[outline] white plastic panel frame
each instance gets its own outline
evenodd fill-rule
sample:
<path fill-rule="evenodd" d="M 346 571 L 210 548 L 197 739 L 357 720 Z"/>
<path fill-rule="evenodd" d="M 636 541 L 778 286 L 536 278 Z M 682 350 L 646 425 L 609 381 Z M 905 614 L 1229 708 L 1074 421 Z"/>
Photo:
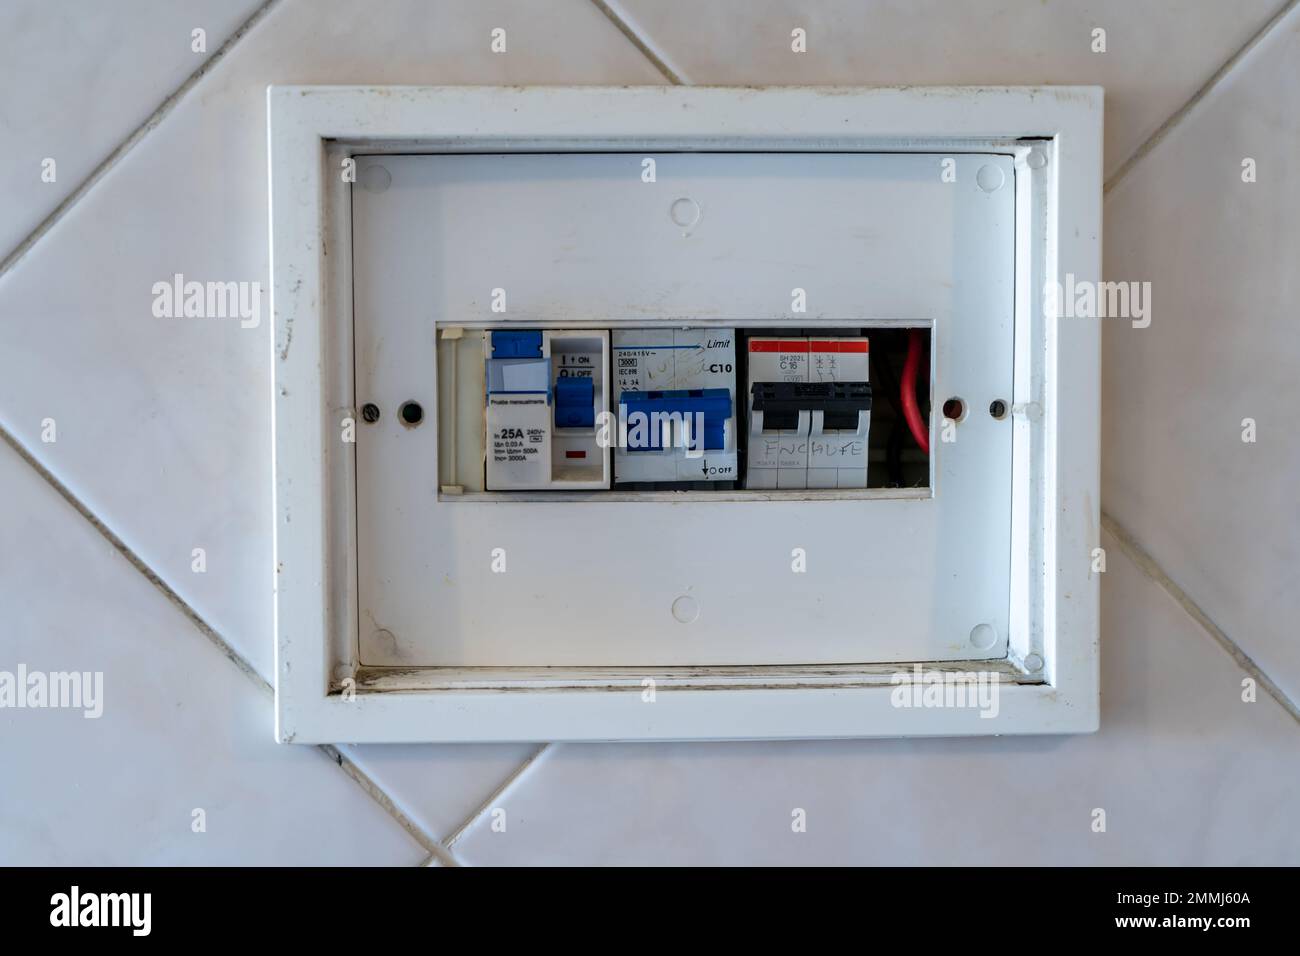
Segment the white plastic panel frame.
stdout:
<path fill-rule="evenodd" d="M 397 88 L 288 88 L 268 90 L 275 385 L 277 739 L 302 742 L 762 738 L 1082 732 L 1096 729 L 1098 709 L 1097 577 L 1090 568 L 1098 540 L 1099 328 L 1096 320 L 1045 318 L 1041 293 L 1047 277 L 1099 278 L 1102 92 L 1097 88 L 969 89 Z M 639 665 L 363 668 L 357 588 L 356 446 L 340 440 L 340 421 L 354 415 L 351 186 L 340 173 L 346 158 L 391 153 L 677 153 L 686 151 L 979 154 L 1006 156 L 1015 171 L 1015 299 L 1008 637 L 1003 661 L 949 660 L 934 669 L 993 671 L 1003 677 L 997 716 L 989 720 L 974 708 L 897 707 L 891 679 L 899 662 Z M 891 504 L 858 499 L 858 507 Z"/>

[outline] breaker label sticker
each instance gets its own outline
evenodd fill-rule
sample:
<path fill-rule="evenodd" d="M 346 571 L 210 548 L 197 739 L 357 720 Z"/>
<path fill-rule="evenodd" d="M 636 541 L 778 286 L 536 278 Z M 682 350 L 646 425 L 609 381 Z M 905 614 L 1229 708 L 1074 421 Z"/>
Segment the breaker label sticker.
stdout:
<path fill-rule="evenodd" d="M 616 346 L 615 350 L 617 367 L 616 371 L 618 391 L 627 391 L 667 389 L 676 387 L 675 370 L 675 356 L 671 347 L 658 348 L 654 347 L 634 348 Z"/>
<path fill-rule="evenodd" d="M 720 462 L 717 458 L 711 461 L 706 457 L 699 467 L 700 475 L 704 480 L 730 480 L 735 478 L 737 473 L 737 467 L 734 459 L 723 458 Z M 691 469 L 688 463 L 682 461 L 678 468 L 679 480 L 686 480 L 695 476 L 690 473 Z"/>
<path fill-rule="evenodd" d="M 546 443 L 549 430 L 539 422 L 535 424 L 527 422 L 528 412 L 547 407 L 544 399 L 502 399 L 494 397 L 492 401 L 492 411 L 489 434 L 491 455 L 495 463 L 534 463 L 538 461 Z M 516 410 L 520 405 L 526 408 L 524 420 L 518 420 Z M 514 413 L 510 416 L 516 420 L 504 422 L 500 420 L 507 412 Z"/>
<path fill-rule="evenodd" d="M 587 353 L 578 353 L 562 352 L 553 355 L 553 360 L 558 360 L 557 377 L 594 377 L 593 364 L 594 356 Z"/>
<path fill-rule="evenodd" d="M 492 435 L 492 451 L 494 461 L 499 463 L 514 462 L 531 462 L 538 456 L 545 440 L 545 429 L 531 428 L 504 427 L 494 431 Z"/>

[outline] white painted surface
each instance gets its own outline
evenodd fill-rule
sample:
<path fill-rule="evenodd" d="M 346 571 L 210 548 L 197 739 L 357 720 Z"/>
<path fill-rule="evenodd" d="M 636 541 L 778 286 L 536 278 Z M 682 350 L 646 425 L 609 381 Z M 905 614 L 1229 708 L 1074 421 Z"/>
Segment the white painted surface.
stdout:
<path fill-rule="evenodd" d="M 1107 271 L 1115 280 L 1151 282 L 1152 322 L 1144 329 L 1118 320 L 1105 324 L 1105 428 L 1104 491 L 1107 510 L 1143 542 L 1176 582 L 1296 700 L 1300 700 L 1300 586 L 1300 448 L 1291 411 L 1300 405 L 1300 340 L 1293 317 L 1299 288 L 1294 268 L 1300 246 L 1300 186 L 1293 145 L 1300 140 L 1300 116 L 1286 106 L 1300 90 L 1300 15 L 1299 10 L 1251 54 L 1240 78 L 1204 102 L 1190 122 L 1175 132 L 1107 200 L 1107 212 L 1118 224 L 1108 228 Z M 1243 160 L 1255 161 L 1256 182 L 1243 183 Z M 1254 421 L 1255 442 L 1244 442 L 1247 418 Z"/>
<path fill-rule="evenodd" d="M 204 340 L 147 322 L 148 285 L 181 266 L 202 278 L 260 278 L 265 284 L 264 86 L 270 82 L 657 82 L 657 73 L 585 3 L 490 2 L 367 5 L 287 0 L 9 274 L 0 279 L 0 419 L 269 676 L 269 592 L 259 571 L 270 550 L 267 431 L 254 424 L 271 376 L 266 335 Z M 511 808 L 506 835 L 476 828 L 452 849 L 467 862 L 698 860 L 969 862 L 1300 862 L 1290 810 L 1298 797 L 1287 756 L 1299 731 L 1267 703 L 1238 704 L 1242 674 L 1106 540 L 1112 558 L 1103 580 L 1103 726 L 1092 737 L 754 744 L 584 746 L 538 762 L 488 805 Z M 1033 25 L 1020 4 L 982 0 L 940 17 L 867 18 L 821 2 L 788 6 L 826 28 L 812 37 L 846 37 L 838 57 L 808 57 L 797 65 L 816 83 L 1089 82 L 1107 86 L 1108 148 L 1138 142 L 1118 126 L 1121 115 L 1140 113 L 1144 130 L 1160 125 L 1278 3 L 1032 4 Z M 1194 366 L 1209 367 L 1253 330 L 1278 345 L 1259 311 L 1233 305 L 1283 283 L 1296 257 L 1295 237 L 1267 225 L 1289 208 L 1276 178 L 1260 177 L 1264 208 L 1223 207 L 1214 181 L 1237 172 L 1248 142 L 1266 170 L 1290 155 L 1283 111 L 1300 93 L 1296 76 L 1250 61 L 1223 87 L 1244 133 L 1188 116 L 1185 134 L 1197 149 L 1157 149 L 1134 170 L 1133 188 L 1107 208 L 1107 248 L 1116 278 L 1160 278 L 1127 263 L 1167 256 L 1169 284 L 1204 272 L 1236 318 L 1199 323 Z M 1292 593 L 1292 572 L 1268 534 L 1286 534 L 1273 499 L 1294 487 L 1293 468 L 1263 469 L 1248 493 L 1199 504 L 1175 478 L 1229 457 L 1172 444 L 1156 459 L 1147 451 L 1162 429 L 1180 427 L 1169 396 L 1182 374 L 1136 394 L 1116 375 L 1106 389 L 1105 506 L 1127 520 L 1162 514 L 1148 498 L 1127 506 L 1132 468 L 1163 478 L 1169 512 L 1191 527 L 1222 514 L 1209 536 L 1234 542 L 1182 583 L 1209 607 L 1215 590 L 1239 595 L 1214 614 L 1268 666 L 1262 634 L 1282 653 L 1296 645 L 1262 596 Z M 8 862 L 166 862 L 180 857 L 188 831 L 152 830 L 130 814 L 106 836 L 77 829 L 74 813 L 114 813 L 122 766 L 86 760 L 62 799 L 7 785 L 0 794 L 0 855 Z M 355 747 L 405 810 L 444 837 L 528 756 L 526 747 Z M 6 607 L 30 607 L 44 648 L 69 647 L 69 666 L 84 659 L 54 613 L 87 593 L 85 580 L 60 576 L 119 561 L 98 536 L 63 538 L 48 574 L 0 578 Z M 124 570 L 94 621 L 101 643 L 126 646 L 125 672 L 172 646 L 205 640 L 162 601 L 125 602 L 134 571 Z M 731 33 L 704 43 L 712 71 L 690 79 L 796 82 L 785 46 L 765 40 L 771 11 L 717 13 Z M 268 700 L 223 690 L 225 659 L 185 669 L 174 699 L 234 716 L 249 729 L 247 749 L 261 748 Z M 72 742 L 44 721 L 30 724 L 29 748 L 0 733 L 0 755 L 13 778 L 35 787 L 52 771 L 48 753 Z M 358 821 L 351 782 L 336 790 L 323 780 L 312 791 L 316 843 L 374 835 Z M 305 861 L 279 841 L 256 856 L 269 801 L 233 803 L 221 826 L 240 860 Z M 1152 192 L 1230 247 L 1258 232 L 1272 237 L 1241 262 L 1215 247 L 1183 245 L 1191 230 L 1145 227 L 1139 211 Z M 205 742 L 202 766 L 261 789 L 285 760 L 309 766 L 314 755 L 279 747 L 255 765 Z M 222 793 L 213 776 L 196 787 L 162 771 L 129 783 L 130 799 L 162 807 Z M 672 33 L 651 33 L 650 46 L 697 69 L 688 55 L 714 3 Z M 1107 57 L 1079 54 L 1078 20 L 1119 22 Z M 1275 348 L 1250 359 L 1248 381 L 1290 374 L 1293 358 Z M 224 554 L 221 574 L 191 575 L 189 549 L 205 538 Z M 485 53 L 485 31 L 503 21 L 524 38 L 507 57 Z M 46 116 L 67 117 L 98 100 L 73 92 L 50 96 Z M 120 730 L 138 757 L 158 715 L 154 710 Z M 1122 354 L 1147 333 L 1107 335 L 1107 367 L 1123 371 Z M 55 447 L 39 443 L 39 419 L 56 410 L 69 428 Z M 1125 420 L 1169 411 L 1156 428 L 1130 440 L 1117 433 Z M 125 18 L 103 28 L 102 47 L 126 47 L 136 24 Z M 57 57 L 57 45 L 21 30 L 13 40 L 39 58 Z M 1203 550 L 1199 534 L 1157 548 L 1167 562 Z M 154 87 L 124 105 L 145 116 L 171 90 Z M 792 805 L 811 810 L 806 843 L 788 832 Z M 1092 836 L 1089 813 L 1098 804 L 1109 808 L 1112 834 Z M 0 667 L 29 645 L 0 629 Z M 411 851 L 398 844 L 385 861 L 408 862 Z M 351 861 L 380 861 L 345 843 Z M 30 84 L 15 82 L 5 92 L 33 97 Z M 12 501 L 21 479 L 4 479 Z"/>
<path fill-rule="evenodd" d="M 423 849 L 317 748 L 278 748 L 265 733 L 272 707 L 270 688 L 242 673 L 8 445 L 0 445 L 0 482 L 7 503 L 0 513 L 0 605 L 5 608 L 0 669 L 12 675 L 21 664 L 30 672 L 87 672 L 100 675 L 99 717 L 83 717 L 84 709 L 0 709 L 0 754 L 5 769 L 0 798 L 0 862 L 51 865 L 416 864 L 425 857 Z"/>
<path fill-rule="evenodd" d="M 228 38 L 262 4 L 259 0 L 174 0 L 161 4 L 147 0 L 58 0 L 9 0 L 0 7 L 0 59 L 6 80 L 0 87 L 0 133 L 5 145 L 0 157 L 0 260 L 5 258 L 190 75 L 204 66 Z M 45 159 L 54 159 L 52 182 L 45 179 Z M 203 30 L 202 50 L 198 50 L 194 30 Z"/>

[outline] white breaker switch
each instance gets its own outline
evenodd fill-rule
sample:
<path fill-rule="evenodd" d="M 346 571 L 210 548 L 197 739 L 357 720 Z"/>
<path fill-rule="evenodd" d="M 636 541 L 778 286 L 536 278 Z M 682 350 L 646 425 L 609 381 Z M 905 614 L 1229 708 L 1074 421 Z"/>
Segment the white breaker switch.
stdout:
<path fill-rule="evenodd" d="M 646 482 L 729 481 L 737 480 L 735 330 L 731 328 L 661 329 L 618 329 L 611 333 L 619 419 L 627 423 L 628 442 L 619 442 L 615 452 L 614 471 L 616 483 Z M 671 437 L 665 442 L 655 426 L 652 443 L 636 441 L 638 413 L 655 423 L 661 420 L 686 421 L 693 430 L 689 444 Z"/>
<path fill-rule="evenodd" d="M 755 337 L 748 339 L 749 415 L 746 489 L 866 488 L 871 395 L 869 379 L 869 340 L 865 337 Z"/>
<path fill-rule="evenodd" d="M 608 407 L 607 374 L 609 333 L 602 331 L 510 330 L 491 330 L 484 338 L 486 393 L 486 486 L 488 490 L 600 489 L 609 487 L 609 450 L 598 441 L 601 413 Z"/>

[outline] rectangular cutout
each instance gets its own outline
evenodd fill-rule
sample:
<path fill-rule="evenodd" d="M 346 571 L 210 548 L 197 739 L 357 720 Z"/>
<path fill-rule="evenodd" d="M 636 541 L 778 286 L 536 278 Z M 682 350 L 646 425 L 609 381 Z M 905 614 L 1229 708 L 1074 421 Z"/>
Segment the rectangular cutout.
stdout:
<path fill-rule="evenodd" d="M 931 329 L 927 326 L 879 328 L 792 329 L 774 332 L 762 327 L 687 327 L 610 331 L 610 368 L 602 371 L 612 384 L 607 411 L 613 479 L 607 491 L 632 495 L 654 492 L 760 492 L 764 500 L 777 500 L 782 494 L 832 489 L 844 492 L 930 488 L 929 459 L 905 422 L 899 395 L 912 328 L 920 340 L 918 370 L 913 387 L 924 434 L 943 432 L 942 407 L 931 410 Z M 462 501 L 466 490 L 483 490 L 484 474 L 466 474 L 466 460 L 485 457 L 482 375 L 479 369 L 464 370 L 459 351 L 465 342 L 488 343 L 493 330 L 453 329 L 439 338 L 439 485 Z M 805 461 L 798 482 L 780 486 L 749 479 L 751 399 L 763 381 L 790 379 L 768 369 L 780 366 L 783 350 L 802 349 L 795 393 L 810 396 L 801 436 L 797 411 L 776 412 L 776 430 L 792 432 Z M 704 450 L 682 446 L 680 428 L 664 443 L 653 418 L 661 415 L 664 424 L 679 428 L 676 412 L 693 416 L 696 406 L 707 411 L 696 425 L 704 441 Z M 511 336 L 535 336 L 540 354 L 542 331 L 524 329 L 522 324 L 495 328 Z M 558 483 L 529 491 L 603 491 L 588 485 L 568 487 Z M 582 461 L 597 454 L 598 448 L 564 450 L 564 458 Z M 825 419 L 813 433 L 813 406 L 828 408 Z M 829 383 L 839 383 L 835 401 L 818 397 Z M 774 413 L 767 412 L 764 426 L 772 439 Z M 460 362 L 460 374 L 452 379 L 452 363 Z M 624 393 L 635 396 L 631 405 L 621 399 Z M 520 489 L 494 488 L 495 495 Z M 866 413 L 859 422 L 856 408 Z"/>

